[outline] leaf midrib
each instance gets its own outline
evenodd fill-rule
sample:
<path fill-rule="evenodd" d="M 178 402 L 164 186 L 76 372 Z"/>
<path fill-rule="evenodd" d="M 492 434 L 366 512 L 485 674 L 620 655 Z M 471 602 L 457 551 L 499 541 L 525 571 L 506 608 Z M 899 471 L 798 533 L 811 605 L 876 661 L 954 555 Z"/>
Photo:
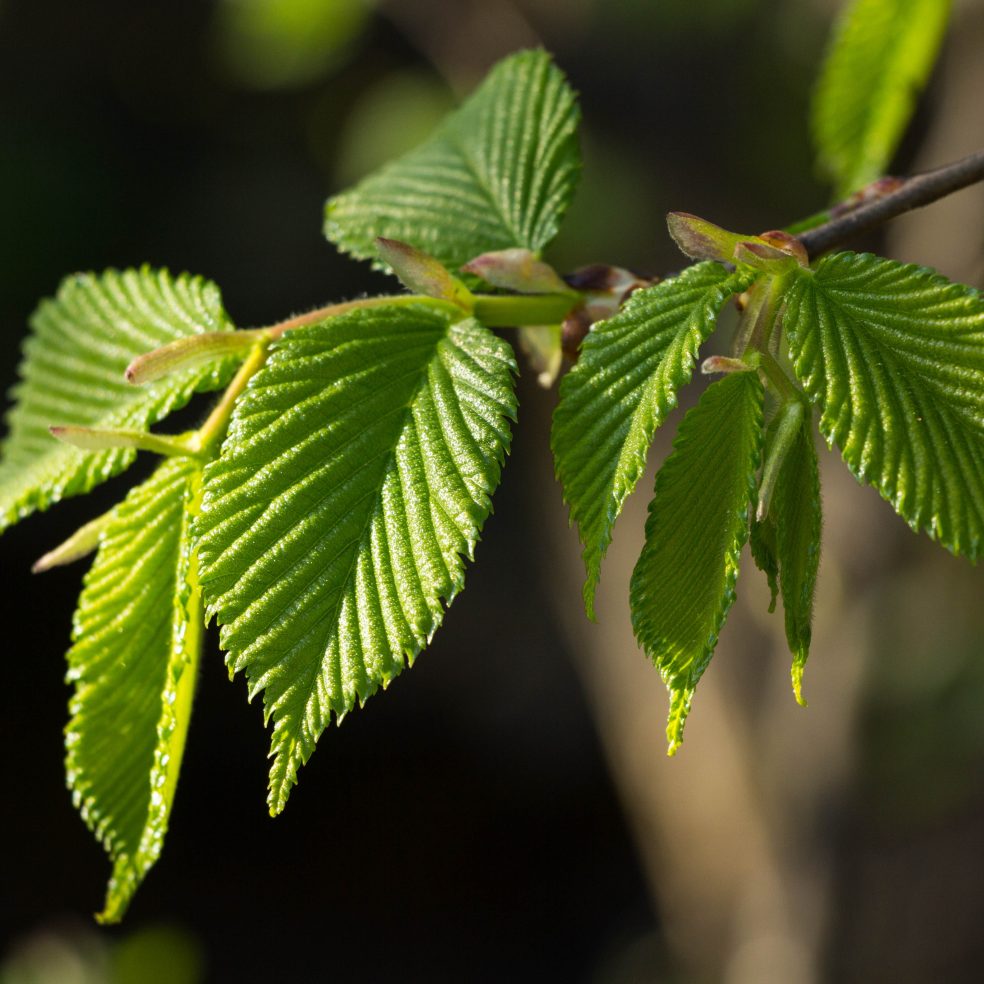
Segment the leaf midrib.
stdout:
<path fill-rule="evenodd" d="M 399 432 L 399 436 L 386 456 L 386 462 L 382 469 L 383 478 L 374 492 L 377 502 L 373 508 L 367 511 L 366 519 L 357 539 L 351 541 L 356 545 L 336 600 L 331 609 L 312 625 L 307 634 L 315 633 L 321 625 L 330 619 L 330 625 L 337 626 L 345 599 L 352 582 L 354 572 L 363 549 L 367 534 L 376 516 L 379 496 L 395 462 L 397 451 L 407 428 L 407 418 L 412 416 L 413 407 L 420 394 L 428 385 L 431 367 L 443 345 L 447 340 L 454 325 L 449 325 L 434 347 L 434 354 L 422 368 L 422 379 L 403 409 L 403 419 Z M 282 711 L 286 711 L 281 718 L 285 721 L 297 705 L 306 710 L 311 701 L 317 699 L 316 691 L 311 685 L 324 667 L 324 656 L 332 635 L 330 630 L 319 647 L 322 651 L 321 657 L 302 678 L 307 685 L 304 689 L 296 688 L 300 698 L 282 703 L 276 701 Z M 291 734 L 289 758 L 293 760 L 293 751 L 298 739 Z"/>

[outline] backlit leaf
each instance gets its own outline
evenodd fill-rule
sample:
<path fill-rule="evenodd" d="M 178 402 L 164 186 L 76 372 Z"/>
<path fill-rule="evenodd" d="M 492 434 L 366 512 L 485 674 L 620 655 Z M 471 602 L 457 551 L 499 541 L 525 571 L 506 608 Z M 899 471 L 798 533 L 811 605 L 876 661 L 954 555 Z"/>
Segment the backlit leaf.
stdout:
<path fill-rule="evenodd" d="M 774 531 L 775 557 L 778 567 L 778 579 L 784 607 L 786 637 L 793 656 L 792 681 L 797 701 L 803 704 L 802 687 L 803 668 L 809 655 L 814 594 L 820 557 L 822 522 L 819 473 L 812 426 L 812 414 L 806 413 L 783 461 L 771 500 L 769 522 Z"/>
<path fill-rule="evenodd" d="M 951 5 L 949 0 L 849 0 L 834 31 L 813 102 L 813 129 L 822 169 L 834 182 L 840 198 L 881 176 L 889 164 L 915 106 L 915 102 L 932 69 L 947 23 Z"/>
<path fill-rule="evenodd" d="M 914 530 L 924 530 L 953 552 L 977 560 L 984 544 L 984 299 L 977 290 L 950 282 L 931 270 L 849 251 L 823 258 L 814 271 L 800 271 L 787 295 L 783 319 L 795 371 L 809 395 L 821 408 L 819 427 L 829 444 L 836 443 L 858 481 L 873 485 Z"/>
<path fill-rule="evenodd" d="M 204 613 L 191 566 L 188 511 L 200 482 L 200 467 L 188 458 L 173 458 L 163 463 L 148 481 L 134 489 L 113 515 L 103 533 L 96 558 L 86 577 L 75 618 L 72 647 L 68 654 L 68 680 L 75 686 L 66 733 L 68 783 L 85 820 L 105 847 L 114 865 L 101 921 L 114 922 L 121 919 L 137 887 L 160 853 L 178 778 L 194 693 Z"/>
<path fill-rule="evenodd" d="M 145 386 L 133 386 L 124 381 L 124 370 L 135 357 L 186 335 L 233 329 L 222 308 L 219 291 L 213 284 L 184 274 L 177 277 L 145 267 L 140 270 L 108 271 L 101 275 L 79 274 L 64 280 L 56 297 L 42 302 L 32 318 L 33 333 L 25 343 L 20 382 L 14 390 L 15 406 L 8 415 L 9 433 L 3 445 L 0 463 L 0 530 L 35 511 L 71 495 L 83 493 L 126 468 L 134 460 L 134 449 L 83 451 L 60 442 L 49 433 L 49 425 L 75 425 L 95 428 L 143 430 L 186 403 L 195 392 L 217 389 L 225 384 L 235 364 L 226 360 L 174 374 Z"/>
<path fill-rule="evenodd" d="M 647 452 L 658 427 L 677 402 L 676 390 L 690 379 L 700 345 L 713 332 L 718 312 L 730 296 L 747 288 L 752 278 L 746 272 L 730 274 L 718 263 L 704 261 L 657 285 L 636 291 L 614 317 L 594 325 L 583 342 L 577 363 L 562 381 L 551 435 L 556 471 L 584 546 L 583 556 L 587 572 L 583 598 L 590 617 L 602 560 L 611 540 L 612 529 L 626 499 L 645 470 Z"/>
<path fill-rule="evenodd" d="M 327 201 L 324 234 L 341 249 L 359 258 L 379 261 L 373 244 L 376 237 L 399 240 L 421 248 L 453 269 L 485 252 L 521 246 L 539 253 L 555 235 L 575 190 L 580 168 L 576 131 L 579 115 L 573 93 L 546 53 L 538 50 L 517 53 L 497 64 L 478 89 L 424 144 L 364 179 L 353 188 Z"/>
<path fill-rule="evenodd" d="M 299 767 L 307 760 L 332 714 L 339 718 L 387 684 L 422 650 L 441 622 L 444 608 L 463 586 L 465 557 L 471 557 L 498 481 L 516 407 L 513 391 L 514 360 L 509 345 L 450 305 L 435 301 L 358 310 L 285 335 L 273 348 L 268 364 L 254 377 L 237 406 L 220 459 L 207 468 L 200 530 L 203 586 L 209 610 L 217 616 L 231 671 L 246 673 L 251 696 L 263 691 L 266 714 L 274 719 L 269 804 L 273 814 L 282 810 Z"/>
<path fill-rule="evenodd" d="M 670 755 L 678 749 L 697 684 L 711 659 L 721 627 L 734 600 L 741 550 L 749 535 L 750 508 L 754 500 L 762 439 L 763 388 L 755 372 L 731 374 L 712 384 L 682 422 L 671 453 L 658 473 L 646 527 L 646 541 L 631 578 L 630 597 L 633 625 L 637 639 L 658 668 L 671 696 L 667 733 Z"/>

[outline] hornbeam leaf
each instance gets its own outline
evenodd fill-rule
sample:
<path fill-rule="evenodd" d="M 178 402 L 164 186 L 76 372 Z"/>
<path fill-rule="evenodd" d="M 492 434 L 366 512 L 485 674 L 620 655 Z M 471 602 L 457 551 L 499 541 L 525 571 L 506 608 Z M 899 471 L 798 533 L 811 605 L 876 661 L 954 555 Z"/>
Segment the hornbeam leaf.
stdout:
<path fill-rule="evenodd" d="M 774 612 L 779 593 L 779 566 L 777 554 L 776 534 L 775 523 L 770 515 L 760 521 L 753 516 L 750 529 L 749 545 L 753 560 L 759 570 L 765 574 L 770 592 L 769 613 Z"/>
<path fill-rule="evenodd" d="M 334 713 L 339 718 L 390 682 L 422 650 L 442 620 L 444 608 L 463 586 L 463 557 L 471 558 L 500 476 L 516 406 L 513 389 L 514 360 L 510 346 L 450 305 L 434 301 L 357 310 L 284 335 L 237 404 L 220 458 L 207 467 L 199 531 L 203 588 L 209 613 L 216 613 L 231 672 L 245 671 L 251 696 L 263 691 L 266 716 L 274 718 L 269 803 L 273 815 L 282 809 L 298 772 Z"/>
<path fill-rule="evenodd" d="M 798 271 L 787 295 L 783 319 L 795 371 L 809 396 L 821 407 L 820 430 L 830 445 L 836 442 L 846 463 L 861 483 L 873 485 L 914 530 L 923 530 L 954 553 L 977 560 L 984 545 L 984 298 L 977 290 L 950 282 L 933 271 L 864 254 L 838 253 L 822 259 L 814 271 Z"/>
<path fill-rule="evenodd" d="M 545 51 L 524 51 L 503 60 L 490 73 L 477 91 L 419 147 L 367 177 L 352 189 L 327 201 L 324 234 L 340 248 L 361 259 L 379 260 L 373 242 L 378 236 L 406 242 L 422 249 L 450 267 L 458 267 L 482 253 L 519 246 L 538 252 L 553 238 L 573 195 L 581 167 L 576 132 L 579 115 L 573 93 Z"/>
<path fill-rule="evenodd" d="M 627 496 L 633 491 L 645 468 L 647 452 L 658 427 L 677 401 L 676 390 L 691 378 L 699 346 L 713 331 L 719 310 L 730 296 L 747 288 L 753 277 L 745 272 L 730 274 L 719 263 L 703 262 L 690 267 L 678 276 L 635 292 L 616 316 L 594 325 L 582 344 L 577 363 L 561 382 L 559 402 L 554 414 L 551 439 L 557 475 L 584 547 L 583 556 L 587 574 L 583 597 L 589 617 L 594 617 L 594 597 L 602 560 L 611 540 L 612 529 Z"/>
<path fill-rule="evenodd" d="M 671 703 L 667 731 L 669 754 L 674 754 L 682 741 L 683 730 L 696 687 L 713 654 L 720 630 L 734 600 L 740 553 L 749 533 L 749 514 L 756 492 L 756 477 L 762 442 L 763 388 L 755 372 L 734 373 L 711 385 L 681 423 L 671 454 L 658 473 L 646 527 L 645 545 L 631 577 L 630 602 L 635 636 L 659 670 L 670 692 Z"/>
<path fill-rule="evenodd" d="M 819 564 L 822 523 L 819 471 L 812 429 L 812 414 L 806 413 L 782 464 L 771 501 L 769 520 L 774 526 L 775 559 L 778 565 L 778 578 L 783 602 L 787 640 L 793 656 L 791 676 L 796 700 L 805 706 L 802 694 L 802 675 L 809 654 L 814 594 Z"/>
<path fill-rule="evenodd" d="M 77 275 L 64 280 L 55 298 L 42 301 L 32 318 L 33 335 L 25 343 L 19 383 L 12 392 L 17 402 L 8 416 L 9 431 L 0 457 L 0 531 L 36 510 L 45 508 L 67 496 L 83 493 L 128 467 L 136 453 L 131 447 L 86 452 L 59 442 L 49 433 L 49 425 L 73 425 L 92 428 L 143 430 L 186 403 L 195 392 L 218 389 L 227 382 L 234 364 L 226 360 L 182 372 L 139 388 L 124 381 L 124 371 L 134 357 L 181 337 L 208 331 L 227 331 L 233 329 L 222 308 L 219 291 L 213 284 L 184 274 L 173 278 L 167 271 L 144 269 Z"/>
<path fill-rule="evenodd" d="M 68 654 L 68 679 L 75 687 L 66 734 L 68 784 L 82 816 L 109 853 L 113 866 L 101 922 L 119 922 L 143 877 L 160 854 L 178 778 L 193 699 L 203 624 L 203 608 L 192 568 L 188 510 L 200 488 L 200 465 L 188 459 L 170 459 L 118 506 L 102 534 L 99 550 L 85 580 L 74 622 L 73 645 Z"/>
<path fill-rule="evenodd" d="M 883 174 L 891 159 L 914 108 L 915 101 L 930 74 L 945 30 L 951 5 L 949 0 L 854 0 L 847 5 L 835 29 L 816 90 L 813 106 L 813 130 L 821 167 L 835 183 L 838 197 L 853 192 Z"/>

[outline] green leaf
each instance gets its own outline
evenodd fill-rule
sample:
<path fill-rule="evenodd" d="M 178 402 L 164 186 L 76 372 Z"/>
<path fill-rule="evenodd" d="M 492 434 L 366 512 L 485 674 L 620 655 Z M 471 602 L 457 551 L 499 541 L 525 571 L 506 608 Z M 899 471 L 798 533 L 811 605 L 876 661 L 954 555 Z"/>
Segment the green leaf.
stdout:
<path fill-rule="evenodd" d="M 49 432 L 49 425 L 73 425 L 104 429 L 144 430 L 188 401 L 193 393 L 221 388 L 235 364 L 227 360 L 175 374 L 140 388 L 124 381 L 124 370 L 134 357 L 185 335 L 232 329 L 222 308 L 219 291 L 213 284 L 184 274 L 173 279 L 167 271 L 144 269 L 77 275 L 64 280 L 55 298 L 42 301 L 32 318 L 33 334 L 25 343 L 19 383 L 13 392 L 17 403 L 8 416 L 9 430 L 0 461 L 0 530 L 68 496 L 83 493 L 128 467 L 136 453 L 132 448 L 85 452 L 56 441 Z"/>
<path fill-rule="evenodd" d="M 836 26 L 815 93 L 812 124 L 821 168 L 835 184 L 838 197 L 856 190 L 882 175 L 890 162 L 914 108 L 915 100 L 930 75 L 949 18 L 950 0 L 854 0 L 846 6 Z"/>
<path fill-rule="evenodd" d="M 524 51 L 503 60 L 490 73 L 478 90 L 419 147 L 369 176 L 352 189 L 327 201 L 325 235 L 340 248 L 361 259 L 379 261 L 373 244 L 376 237 L 400 240 L 421 248 L 453 269 L 481 253 L 521 246 L 539 253 L 552 239 L 573 196 L 581 165 L 576 134 L 579 115 L 573 93 L 545 51 Z"/>
<path fill-rule="evenodd" d="M 514 359 L 509 345 L 447 303 L 423 302 L 361 309 L 285 335 L 272 348 L 268 363 L 251 381 L 237 405 L 220 458 L 206 469 L 204 502 L 199 522 L 202 580 L 209 612 L 217 615 L 231 672 L 246 671 L 251 697 L 263 690 L 266 716 L 274 719 L 269 803 L 272 814 L 281 811 L 298 773 L 333 714 L 339 718 L 390 682 L 422 650 L 442 620 L 444 607 L 463 587 L 463 556 L 471 558 L 500 476 L 516 406 L 513 390 Z"/>
<path fill-rule="evenodd" d="M 729 274 L 721 264 L 706 262 L 693 265 L 680 275 L 634 293 L 614 317 L 594 325 L 582 344 L 577 363 L 562 381 L 551 436 L 556 472 L 580 535 L 587 574 L 583 597 L 589 617 L 594 617 L 593 602 L 602 560 L 611 540 L 612 529 L 626 498 L 634 489 L 645 468 L 647 452 L 658 427 L 677 401 L 676 390 L 690 379 L 700 345 L 713 332 L 718 312 L 730 296 L 747 288 L 753 277 L 744 272 Z"/>
<path fill-rule="evenodd" d="M 771 502 L 769 516 L 774 532 L 775 554 L 784 609 L 786 637 L 794 658 L 791 673 L 794 692 L 798 702 L 805 706 L 802 694 L 802 677 L 810 646 L 814 592 L 819 564 L 822 526 L 822 512 L 818 463 L 813 440 L 812 414 L 806 413 L 786 454 L 779 472 Z"/>
<path fill-rule="evenodd" d="M 950 282 L 933 271 L 864 254 L 838 253 L 822 259 L 815 270 L 798 273 L 787 295 L 783 320 L 796 373 L 810 397 L 821 406 L 820 429 L 829 444 L 836 443 L 859 482 L 873 485 L 914 530 L 924 530 L 953 552 L 976 560 L 981 554 L 984 531 L 984 299 L 977 290 Z"/>
<path fill-rule="evenodd" d="M 752 558 L 759 570 L 765 574 L 770 592 L 769 613 L 774 612 L 779 593 L 779 566 L 777 554 L 776 531 L 775 522 L 768 516 L 760 521 L 753 517 L 751 525 L 749 541 Z"/>
<path fill-rule="evenodd" d="M 646 541 L 630 583 L 630 603 L 635 636 L 656 665 L 670 692 L 671 703 L 667 731 L 670 755 L 679 747 L 697 683 L 711 659 L 721 627 L 734 600 L 740 553 L 749 533 L 749 511 L 754 500 L 762 439 L 763 389 L 756 372 L 732 374 L 711 385 L 681 424 L 672 452 L 658 473 L 646 527 Z"/>
<path fill-rule="evenodd" d="M 148 481 L 134 489 L 116 509 L 103 533 L 96 559 L 86 577 L 75 618 L 67 679 L 75 686 L 66 734 L 68 784 L 85 820 L 109 853 L 113 869 L 100 922 L 119 922 L 140 882 L 160 854 L 176 787 L 193 700 L 203 623 L 201 594 L 195 586 L 190 547 L 188 509 L 200 485 L 200 468 L 193 460 L 175 458 L 163 463 Z"/>

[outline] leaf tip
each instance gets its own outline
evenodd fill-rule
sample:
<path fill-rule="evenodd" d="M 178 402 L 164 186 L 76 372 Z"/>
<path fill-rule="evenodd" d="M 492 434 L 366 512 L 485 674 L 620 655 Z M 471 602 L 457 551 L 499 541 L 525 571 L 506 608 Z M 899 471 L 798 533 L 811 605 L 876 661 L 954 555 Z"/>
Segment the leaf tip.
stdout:
<path fill-rule="evenodd" d="M 109 926 L 119 924 L 122 920 L 124 913 L 121 907 L 114 901 L 107 900 L 107 903 L 102 911 L 94 915 L 95 921 L 101 926 Z"/>
<path fill-rule="evenodd" d="M 36 574 L 43 573 L 51 569 L 56 565 L 52 557 L 53 552 L 49 551 L 33 563 L 31 567 L 31 573 Z"/>
<path fill-rule="evenodd" d="M 103 910 L 93 916 L 99 925 L 107 926 L 119 924 L 123 919 L 126 913 L 133 894 L 139 883 L 140 877 L 138 873 L 128 866 L 126 858 L 121 856 L 116 863 L 108 885 Z"/>
<path fill-rule="evenodd" d="M 535 252 L 526 248 L 516 247 L 508 249 L 486 252 L 476 256 L 460 267 L 461 271 L 478 277 L 495 287 L 523 293 L 571 293 L 571 288 L 550 265 L 542 261 Z"/>
<path fill-rule="evenodd" d="M 689 713 L 694 692 L 693 688 L 671 689 L 671 706 L 666 731 L 666 735 L 668 743 L 667 756 L 672 757 L 676 755 L 683 743 L 683 733 L 687 717 Z"/>
<path fill-rule="evenodd" d="M 701 364 L 700 369 L 701 375 L 729 374 L 737 372 L 746 372 L 754 368 L 742 359 L 718 355 L 707 357 Z"/>
<path fill-rule="evenodd" d="M 597 572 L 589 568 L 587 577 L 582 590 L 582 594 L 586 615 L 589 620 L 596 623 L 598 621 L 595 606 L 596 591 L 599 579 Z"/>
<path fill-rule="evenodd" d="M 802 707 L 808 707 L 808 703 L 803 695 L 802 686 L 805 665 L 808 653 L 803 648 L 796 652 L 791 668 L 791 678 L 794 695 L 796 702 Z"/>
<path fill-rule="evenodd" d="M 713 260 L 728 263 L 735 248 L 735 244 L 741 237 L 693 214 L 680 211 L 670 211 L 666 217 L 668 232 L 683 254 L 695 260 Z"/>

